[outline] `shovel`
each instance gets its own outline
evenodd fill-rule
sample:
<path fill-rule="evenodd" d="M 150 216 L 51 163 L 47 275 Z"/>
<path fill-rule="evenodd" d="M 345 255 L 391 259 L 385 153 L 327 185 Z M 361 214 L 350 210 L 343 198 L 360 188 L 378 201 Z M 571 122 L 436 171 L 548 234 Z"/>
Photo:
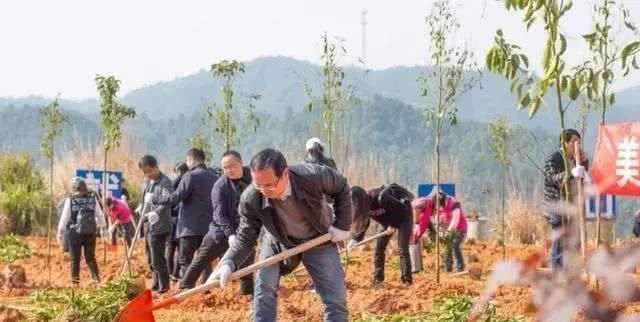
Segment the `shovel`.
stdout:
<path fill-rule="evenodd" d="M 387 235 L 391 235 L 395 232 L 395 228 L 389 227 L 384 231 L 364 239 L 361 241 L 357 243 L 348 250 L 348 248 L 346 247 L 342 249 L 341 253 L 347 252 L 347 254 L 353 249 L 360 246 Z M 304 264 L 293 271 L 292 274 L 294 274 L 304 269 L 305 269 Z M 345 269 L 348 262 L 348 256 L 347 259 L 345 263 Z M 346 272 L 345 275 L 346 277 Z"/>
<path fill-rule="evenodd" d="M 153 311 L 179 303 L 191 296 L 202 293 L 219 286 L 219 281 L 215 280 L 175 295 L 154 304 L 152 301 L 152 295 L 150 290 L 146 290 L 139 296 L 126 305 L 119 314 L 115 317 L 114 322 L 155 322 Z M 331 240 L 331 234 L 328 233 L 314 239 L 261 261 L 232 273 L 229 280 L 236 280 L 252 273 L 262 268 L 270 266 L 290 257 L 298 254 Z"/>
<path fill-rule="evenodd" d="M 125 273 L 128 270 L 131 274 L 130 259 L 131 257 L 137 240 L 138 240 L 142 226 L 144 221 L 142 216 L 143 216 L 147 207 L 148 203 L 145 203 L 143 208 L 141 212 L 141 217 L 137 224 L 135 228 L 135 233 L 130 246 L 126 252 L 125 257 L 125 261 L 124 266 L 122 270 L 121 275 Z M 125 244 L 125 249 L 126 247 L 126 242 Z"/>

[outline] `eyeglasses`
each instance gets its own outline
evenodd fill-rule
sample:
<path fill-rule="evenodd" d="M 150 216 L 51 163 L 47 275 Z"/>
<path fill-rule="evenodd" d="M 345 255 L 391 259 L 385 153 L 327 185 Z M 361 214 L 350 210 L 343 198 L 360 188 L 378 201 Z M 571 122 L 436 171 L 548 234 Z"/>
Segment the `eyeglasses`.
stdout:
<path fill-rule="evenodd" d="M 275 189 L 282 178 L 283 177 L 278 177 L 278 179 L 274 182 L 267 184 L 261 185 L 254 182 L 253 184 L 256 189 L 261 190 L 273 190 Z"/>

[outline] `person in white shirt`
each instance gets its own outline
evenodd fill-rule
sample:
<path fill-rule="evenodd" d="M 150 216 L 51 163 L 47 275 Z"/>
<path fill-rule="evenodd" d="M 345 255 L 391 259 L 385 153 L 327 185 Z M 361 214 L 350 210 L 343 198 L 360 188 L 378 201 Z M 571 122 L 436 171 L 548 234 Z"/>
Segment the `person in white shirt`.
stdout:
<path fill-rule="evenodd" d="M 71 268 L 72 282 L 76 287 L 80 281 L 79 276 L 81 255 L 84 251 L 85 260 L 91 272 L 92 279 L 96 282 L 100 281 L 98 265 L 95 256 L 95 251 L 97 235 L 99 232 L 103 238 L 106 238 L 107 233 L 105 217 L 100 207 L 96 196 L 93 192 L 89 191 L 85 182 L 82 178 L 75 177 L 72 181 L 72 195 L 65 200 L 61 217 L 58 226 L 57 238 L 60 244 L 64 247 L 65 239 L 68 243 L 68 247 L 71 258 Z"/>

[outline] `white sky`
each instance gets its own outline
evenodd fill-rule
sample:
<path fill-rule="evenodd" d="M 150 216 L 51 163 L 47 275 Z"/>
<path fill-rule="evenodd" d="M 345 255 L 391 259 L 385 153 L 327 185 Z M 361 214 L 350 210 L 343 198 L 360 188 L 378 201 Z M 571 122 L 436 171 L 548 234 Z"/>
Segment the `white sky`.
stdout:
<path fill-rule="evenodd" d="M 123 81 L 123 91 L 193 73 L 221 59 L 228 58 L 247 60 L 269 55 L 282 55 L 314 62 L 319 62 L 321 34 L 325 31 L 344 38 L 349 55 L 343 62 L 354 65 L 360 55 L 360 11 L 368 9 L 367 65 L 374 69 L 403 65 L 425 64 L 428 57 L 425 18 L 432 1 L 400 0 L 252 0 L 214 1 L 114 0 L 104 1 L 82 0 L 0 0 L 0 96 L 23 96 L 33 94 L 52 96 L 60 92 L 64 98 L 96 97 L 93 79 L 96 73 L 113 74 Z M 507 37 L 535 54 L 530 57 L 535 63 L 541 55 L 543 39 L 540 27 L 534 32 L 526 33 L 520 22 L 520 13 L 505 11 L 502 0 L 452 0 L 462 25 L 461 39 L 468 42 L 483 62 L 485 52 L 492 43 L 496 29 L 503 28 Z M 580 36 L 590 29 L 592 0 L 577 0 L 564 25 L 564 30 L 569 37 L 569 56 L 576 62 L 588 55 Z M 640 21 L 640 0 L 625 0 L 625 5 L 631 10 L 636 22 Z M 640 72 L 621 83 L 620 88 L 640 84 Z"/>

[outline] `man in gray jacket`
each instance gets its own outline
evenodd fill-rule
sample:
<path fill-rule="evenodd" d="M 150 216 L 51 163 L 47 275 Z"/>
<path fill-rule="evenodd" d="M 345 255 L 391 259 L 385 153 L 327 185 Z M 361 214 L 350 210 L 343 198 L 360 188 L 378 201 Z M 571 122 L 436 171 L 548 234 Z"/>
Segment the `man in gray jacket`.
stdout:
<path fill-rule="evenodd" d="M 257 243 L 260 231 L 264 226 L 265 232 L 262 242 L 261 260 L 276 254 L 275 243 L 286 249 L 294 247 L 328 232 L 332 234 L 332 242 L 338 242 L 348 239 L 352 216 L 350 189 L 346 179 L 333 169 L 315 164 L 304 164 L 288 167 L 285 159 L 281 152 L 271 149 L 265 149 L 254 156 L 250 164 L 252 183 L 242 194 L 239 206 L 240 224 L 235 238 L 210 280 L 219 279 L 223 287 L 228 285 L 230 274 L 242 265 Z M 336 244 L 326 243 L 302 253 L 300 260 L 305 266 L 311 277 L 324 306 L 324 321 L 339 322 L 348 321 L 344 275 Z M 257 272 L 254 291 L 254 322 L 276 321 L 277 311 L 277 293 L 280 277 L 280 266 L 276 264 L 262 269 Z M 334 201 L 335 215 L 325 200 L 330 196 Z"/>
<path fill-rule="evenodd" d="M 202 150 L 194 148 L 188 151 L 186 158 L 186 163 L 190 170 L 183 176 L 176 190 L 171 195 L 155 195 L 151 201 L 155 204 L 174 206 L 180 204 L 176 233 L 176 237 L 179 241 L 179 261 L 181 278 L 185 275 L 187 269 L 193 260 L 195 252 L 200 246 L 212 220 L 213 207 L 211 200 L 211 194 L 212 188 L 219 176 L 205 166 L 205 155 Z M 211 274 L 211 267 L 209 263 L 202 273 L 203 281 Z"/>
<path fill-rule="evenodd" d="M 147 180 L 143 191 L 142 220 L 144 220 L 145 243 L 148 262 L 152 272 L 153 283 L 152 290 L 162 294 L 168 291 L 170 287 L 168 267 L 164 252 L 165 246 L 171 232 L 171 211 L 170 207 L 152 203 L 153 196 L 167 196 L 171 194 L 173 190 L 171 180 L 159 170 L 157 160 L 152 156 L 146 155 L 138 162 L 138 166 L 144 174 Z"/>

